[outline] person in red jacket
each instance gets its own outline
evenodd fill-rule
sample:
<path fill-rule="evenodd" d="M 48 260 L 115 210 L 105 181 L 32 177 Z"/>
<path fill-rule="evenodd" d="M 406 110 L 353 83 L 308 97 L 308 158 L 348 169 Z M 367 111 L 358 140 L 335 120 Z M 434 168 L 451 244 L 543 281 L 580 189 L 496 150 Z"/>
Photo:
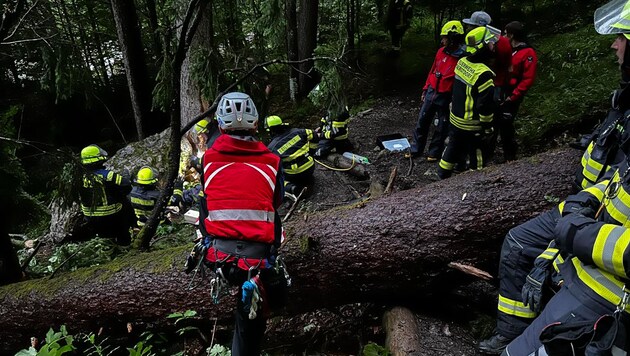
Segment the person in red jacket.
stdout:
<path fill-rule="evenodd" d="M 440 159 L 448 133 L 449 121 L 449 105 L 451 101 L 452 90 L 457 62 L 465 53 L 465 46 L 463 46 L 464 29 L 460 21 L 454 20 L 446 23 L 441 30 L 441 47 L 437 52 L 432 66 L 422 91 L 421 99 L 422 105 L 413 135 L 414 139 L 411 150 L 413 156 L 423 155 L 427 140 L 430 124 L 434 120 L 435 130 L 431 140 L 427 154 L 427 161 L 434 162 Z"/>
<path fill-rule="evenodd" d="M 216 115 L 219 129 L 222 133 L 202 157 L 203 176 L 202 183 L 204 196 L 200 204 L 199 228 L 208 244 L 206 262 L 215 268 L 214 297 L 219 295 L 217 288 L 224 284 L 241 287 L 237 297 L 237 306 L 232 346 L 232 355 L 250 356 L 259 355 L 261 342 L 266 328 L 266 320 L 269 309 L 280 305 L 286 286 L 283 272 L 276 267 L 276 252 L 281 242 L 281 222 L 276 211 L 283 199 L 283 173 L 280 158 L 255 138 L 258 125 L 258 112 L 252 100 L 246 93 L 233 92 L 224 95 L 218 104 Z"/>
<path fill-rule="evenodd" d="M 505 35 L 510 41 L 513 51 L 510 72 L 509 81 L 504 99 L 499 106 L 501 113 L 497 118 L 497 133 L 501 136 L 504 158 L 508 162 L 516 159 L 517 145 L 515 138 L 515 134 L 514 121 L 519 107 L 526 93 L 532 86 L 535 78 L 537 62 L 537 56 L 535 50 L 527 44 L 526 34 L 522 23 L 514 21 L 507 24 L 505 28 Z"/>

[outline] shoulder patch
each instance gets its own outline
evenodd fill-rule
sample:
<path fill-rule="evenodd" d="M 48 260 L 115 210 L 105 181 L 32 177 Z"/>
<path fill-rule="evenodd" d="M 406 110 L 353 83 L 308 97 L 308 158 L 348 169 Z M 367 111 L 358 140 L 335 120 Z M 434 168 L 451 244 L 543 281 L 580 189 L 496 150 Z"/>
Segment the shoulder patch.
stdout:
<path fill-rule="evenodd" d="M 533 56 L 528 56 L 527 59 L 528 62 L 532 62 L 533 60 Z"/>

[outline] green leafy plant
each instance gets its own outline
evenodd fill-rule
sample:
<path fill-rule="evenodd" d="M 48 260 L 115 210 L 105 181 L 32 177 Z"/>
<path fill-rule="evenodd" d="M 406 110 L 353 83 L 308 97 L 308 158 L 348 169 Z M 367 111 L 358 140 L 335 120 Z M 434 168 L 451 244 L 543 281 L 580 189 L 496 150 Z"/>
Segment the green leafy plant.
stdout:
<path fill-rule="evenodd" d="M 230 349 L 222 345 L 216 344 L 206 350 L 208 356 L 229 356 L 232 354 L 231 353 Z"/>
<path fill-rule="evenodd" d="M 370 342 L 363 348 L 362 355 L 365 356 L 389 356 L 390 352 L 384 347 L 372 342 Z"/>
<path fill-rule="evenodd" d="M 167 316 L 168 319 L 175 319 L 175 325 L 178 326 L 183 324 L 187 321 L 197 318 L 197 312 L 193 310 L 188 310 L 183 313 L 177 312 L 178 313 L 173 313 Z M 200 330 L 198 327 L 189 325 L 187 326 L 179 327 L 177 330 L 177 334 L 180 336 L 192 331 L 199 332 L 200 334 Z"/>
<path fill-rule="evenodd" d="M 73 343 L 75 340 L 73 336 L 68 334 L 66 328 L 63 324 L 58 332 L 51 328 L 46 335 L 46 341 L 39 351 L 32 347 L 27 350 L 22 350 L 17 353 L 16 356 L 29 356 L 33 355 L 40 356 L 58 356 L 77 350 Z"/>

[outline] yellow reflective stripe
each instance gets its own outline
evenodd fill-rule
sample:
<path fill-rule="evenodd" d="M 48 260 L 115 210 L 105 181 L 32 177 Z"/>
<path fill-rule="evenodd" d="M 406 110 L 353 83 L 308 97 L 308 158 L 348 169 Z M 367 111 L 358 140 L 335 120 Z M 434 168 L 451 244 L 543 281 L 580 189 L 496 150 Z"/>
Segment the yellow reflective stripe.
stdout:
<path fill-rule="evenodd" d="M 111 215 L 118 212 L 122 209 L 122 204 L 118 203 L 117 204 L 101 206 L 92 207 L 82 206 L 82 211 L 85 216 L 91 216 L 95 217 Z"/>
<path fill-rule="evenodd" d="M 559 250 L 556 248 L 548 248 L 539 255 L 538 258 L 541 258 L 549 260 L 554 259 Z"/>
<path fill-rule="evenodd" d="M 493 79 L 489 79 L 488 81 L 478 86 L 478 92 L 483 92 L 483 91 L 488 89 L 489 87 L 493 86 Z"/>
<path fill-rule="evenodd" d="M 479 116 L 480 122 L 491 122 L 493 118 L 493 114 L 486 115 L 482 115 L 480 114 Z"/>
<path fill-rule="evenodd" d="M 537 313 L 533 312 L 530 308 L 525 306 L 523 302 L 518 301 L 510 299 L 499 294 L 498 310 L 506 314 L 526 318 L 536 319 Z"/>
<path fill-rule="evenodd" d="M 282 154 L 284 153 L 291 148 L 302 139 L 301 138 L 299 135 L 296 135 L 279 148 L 278 148 L 277 152 L 280 154 Z"/>
<path fill-rule="evenodd" d="M 291 167 L 285 170 L 285 173 L 289 175 L 292 174 L 297 174 L 301 173 L 305 171 L 314 165 L 314 162 L 311 156 L 309 158 L 306 163 L 305 163 L 300 166 L 296 164 L 291 165 Z"/>
<path fill-rule="evenodd" d="M 605 166 L 601 163 L 591 158 L 591 153 L 594 147 L 593 141 L 587 149 L 582 157 L 581 161 L 583 168 L 582 172 L 585 178 L 589 179 L 590 181 L 595 182 L 600 174 L 604 169 Z"/>
<path fill-rule="evenodd" d="M 614 219 L 618 222 L 625 226 L 628 221 L 628 216 L 630 216 L 630 195 L 625 190 L 623 185 L 621 185 L 618 192 L 612 199 L 604 198 L 606 208 L 606 212 Z M 618 176 L 613 178 L 613 182 L 618 182 L 619 180 Z M 612 184 L 608 187 L 611 188 Z"/>
<path fill-rule="evenodd" d="M 483 168 L 483 157 L 482 153 L 480 149 L 476 149 L 477 166 L 477 170 L 479 170 Z"/>
<path fill-rule="evenodd" d="M 332 127 L 338 128 L 342 128 L 346 126 L 347 125 L 347 121 L 333 121 L 332 123 Z"/>
<path fill-rule="evenodd" d="M 310 129 L 305 129 L 307 137 L 308 142 L 309 141 L 313 139 L 314 135 L 313 136 L 313 131 Z"/>
<path fill-rule="evenodd" d="M 283 162 L 288 163 L 304 156 L 308 154 L 309 148 L 309 147 L 308 143 L 305 143 L 302 147 L 298 148 L 295 152 L 288 156 L 283 159 Z"/>
<path fill-rule="evenodd" d="M 601 201 L 604 197 L 605 191 L 609 181 L 607 180 L 602 182 L 601 182 L 583 190 L 583 191 L 588 193 L 592 195 L 597 199 Z"/>
<path fill-rule="evenodd" d="M 622 227 L 608 224 L 602 226 L 598 233 L 593 247 L 592 256 L 594 263 L 605 270 L 614 273 L 619 276 L 626 276 L 623 261 L 624 254 L 627 249 L 630 242 L 630 231 Z"/>
<path fill-rule="evenodd" d="M 471 120 L 473 119 L 473 107 L 474 101 L 471 94 L 472 88 L 471 86 L 467 86 L 466 89 L 466 97 L 465 106 L 464 119 Z"/>
<path fill-rule="evenodd" d="M 451 111 L 450 116 L 450 122 L 455 126 L 463 130 L 468 131 L 480 131 L 482 128 L 479 120 L 468 120 L 455 116 Z"/>
<path fill-rule="evenodd" d="M 597 294 L 615 306 L 619 304 L 623 295 L 623 288 L 625 284 L 617 279 L 611 274 L 595 267 L 583 264 L 579 259 L 574 257 L 571 261 L 576 271 L 577 277 Z M 625 307 L 625 312 L 630 312 L 630 304 Z"/>
<path fill-rule="evenodd" d="M 138 205 L 147 206 L 154 206 L 155 204 L 154 200 L 148 200 L 132 196 L 131 198 L 131 202 Z"/>
<path fill-rule="evenodd" d="M 563 258 L 559 253 L 556 258 L 555 258 L 553 262 L 553 266 L 556 272 L 560 272 L 559 269 L 559 265 L 560 265 L 565 262 Z"/>
<path fill-rule="evenodd" d="M 451 163 L 446 161 L 443 159 L 441 159 L 439 163 L 439 166 L 444 169 L 449 170 L 453 170 L 455 166 L 455 163 Z"/>
<path fill-rule="evenodd" d="M 564 207 L 566 202 L 564 201 L 562 202 L 558 205 L 559 213 L 562 214 L 563 212 Z"/>

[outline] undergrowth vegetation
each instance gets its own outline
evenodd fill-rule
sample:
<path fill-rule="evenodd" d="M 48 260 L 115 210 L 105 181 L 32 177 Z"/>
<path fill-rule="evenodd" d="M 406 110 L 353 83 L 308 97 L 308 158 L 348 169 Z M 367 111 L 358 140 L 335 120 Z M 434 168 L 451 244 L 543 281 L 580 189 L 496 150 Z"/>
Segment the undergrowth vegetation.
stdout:
<path fill-rule="evenodd" d="M 582 133 L 589 132 L 599 119 L 603 119 L 605 112 L 609 106 L 609 94 L 618 87 L 619 71 L 614 52 L 610 47 L 615 37 L 598 35 L 590 24 L 573 32 L 564 33 L 541 38 L 533 43 L 539 58 L 536 82 L 526 97 L 521 107 L 517 121 L 520 138 L 525 149 L 536 151 L 545 148 L 548 141 L 569 128 Z"/>

